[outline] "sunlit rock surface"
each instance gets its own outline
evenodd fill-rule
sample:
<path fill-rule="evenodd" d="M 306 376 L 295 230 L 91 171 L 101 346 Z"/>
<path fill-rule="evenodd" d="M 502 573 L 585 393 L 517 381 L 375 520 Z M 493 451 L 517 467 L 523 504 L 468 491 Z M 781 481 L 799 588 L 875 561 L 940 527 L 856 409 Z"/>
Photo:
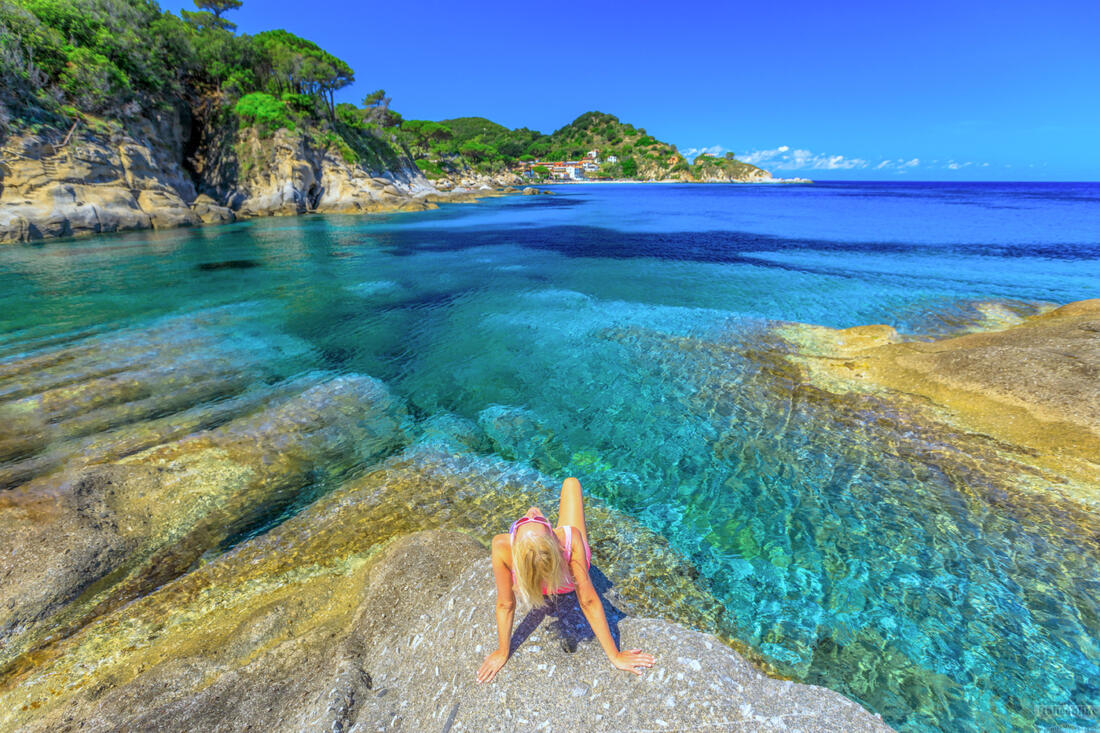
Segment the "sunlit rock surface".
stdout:
<path fill-rule="evenodd" d="M 624 647 L 646 647 L 660 663 L 639 679 L 613 669 L 589 632 L 572 596 L 562 599 L 547 613 L 520 614 L 513 656 L 493 684 L 478 686 L 473 675 L 494 635 L 493 587 L 484 545 L 456 532 L 434 531 L 413 534 L 372 552 L 367 540 L 355 541 L 354 524 L 337 544 L 331 530 L 313 538 L 304 526 L 318 519 L 311 510 L 89 627 L 61 645 L 57 655 L 26 672 L 9 677 L 0 688 L 0 724 L 31 730 L 85 729 L 240 730 L 259 728 L 281 730 L 495 730 L 548 724 L 583 729 L 747 724 L 769 730 L 889 730 L 881 721 L 834 691 L 766 678 L 714 638 L 664 621 L 624 617 L 611 606 L 607 611 Z"/>
<path fill-rule="evenodd" d="M 1094 479 L 1100 475 L 1100 299 L 1072 303 L 1027 319 L 1003 317 L 998 330 L 978 332 L 928 343 L 900 340 L 885 327 L 866 327 L 836 331 L 815 326 L 791 325 L 779 331 L 797 346 L 796 361 L 807 367 L 814 382 L 828 389 L 884 394 L 909 401 L 914 407 L 931 406 L 939 416 L 967 431 L 984 433 L 1029 455 L 1022 460 L 1072 479 L 1065 483 L 1067 495 L 1095 508 L 1100 504 Z"/>

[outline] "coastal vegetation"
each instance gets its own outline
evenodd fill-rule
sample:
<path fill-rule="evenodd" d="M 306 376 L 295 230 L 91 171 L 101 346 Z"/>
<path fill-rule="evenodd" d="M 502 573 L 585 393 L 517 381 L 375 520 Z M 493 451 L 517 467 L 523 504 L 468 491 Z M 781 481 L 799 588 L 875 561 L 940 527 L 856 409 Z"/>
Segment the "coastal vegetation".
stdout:
<path fill-rule="evenodd" d="M 758 168 L 734 159 L 731 153 L 721 159 L 710 158 L 692 167 L 674 145 L 657 140 L 644 129 L 621 121 L 614 115 L 590 110 L 549 135 L 526 128 L 510 129 L 484 118 L 472 117 L 449 119 L 436 123 L 419 120 L 406 120 L 399 129 L 402 139 L 417 160 L 426 160 L 443 170 L 466 165 L 484 173 L 501 172 L 532 161 L 578 161 L 594 150 L 601 162 L 598 170 L 587 172 L 586 177 L 597 179 L 677 179 L 688 181 L 722 178 L 744 179 L 763 172 Z M 551 174 L 545 165 L 532 166 L 532 174 L 543 179 Z"/>
<path fill-rule="evenodd" d="M 196 11 L 162 12 L 154 0 L 0 0 L 0 72 L 8 83 L 0 88 L 0 136 L 22 130 L 65 129 L 79 122 L 91 127 L 106 123 L 125 129 L 164 109 L 185 108 L 204 124 L 235 123 L 238 129 L 254 128 L 261 138 L 280 130 L 303 131 L 315 141 L 336 148 L 349 161 L 364 158 L 396 159 L 405 152 L 394 133 L 402 118 L 388 109 L 390 99 L 381 90 L 365 97 L 362 107 L 335 102 L 335 93 L 356 80 L 352 67 L 314 43 L 280 28 L 251 35 L 234 33 L 235 25 L 222 15 L 242 5 L 240 0 L 195 0 Z"/>
<path fill-rule="evenodd" d="M 0 138 L 18 131 L 67 130 L 81 123 L 93 130 L 125 130 L 166 109 L 185 109 L 199 126 L 233 126 L 266 139 L 281 130 L 299 133 L 315 144 L 338 152 L 347 163 L 366 161 L 390 165 L 407 155 L 426 177 L 436 179 L 468 171 L 486 175 L 504 174 L 530 162 L 579 160 L 594 149 L 603 163 L 587 177 L 599 179 L 657 179 L 706 180 L 710 177 L 749 176 L 760 170 L 731 159 L 706 159 L 691 166 L 675 146 L 658 140 L 645 130 L 603 112 L 589 111 L 549 135 L 526 127 L 511 129 L 479 116 L 432 121 L 401 118 L 383 88 L 367 94 L 359 105 L 335 101 L 335 94 L 357 79 L 350 65 L 309 40 L 282 29 L 240 35 L 226 14 L 241 6 L 243 0 L 194 0 L 196 10 L 181 10 L 179 16 L 161 10 L 155 0 L 0 0 L 0 73 L 6 82 L 0 89 Z M 549 176 L 549 170 L 539 165 L 534 177 Z"/>

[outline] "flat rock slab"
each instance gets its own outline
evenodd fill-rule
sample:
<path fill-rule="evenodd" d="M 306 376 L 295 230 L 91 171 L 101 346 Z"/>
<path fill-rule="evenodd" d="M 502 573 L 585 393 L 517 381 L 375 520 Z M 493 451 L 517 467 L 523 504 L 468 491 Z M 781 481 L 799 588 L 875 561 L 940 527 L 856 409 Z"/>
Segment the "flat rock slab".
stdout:
<path fill-rule="evenodd" d="M 494 590 L 487 549 L 467 535 L 446 529 L 407 534 L 374 553 L 353 546 L 317 548 L 300 535 L 261 537 L 79 632 L 32 669 L 0 678 L 0 729 L 43 731 L 157 730 L 162 731 L 333 730 L 345 731 L 692 730 L 889 731 L 881 720 L 835 691 L 767 678 L 715 638 L 661 619 L 629 618 L 609 606 L 611 628 L 625 648 L 641 647 L 656 655 L 658 665 L 637 677 L 613 668 L 592 635 L 572 595 L 561 597 L 546 611 L 517 614 L 513 656 L 491 684 L 478 685 L 474 675 L 495 636 Z"/>
<path fill-rule="evenodd" d="M 495 643 L 494 591 L 489 558 L 474 559 L 446 594 L 424 610 L 405 632 L 393 634 L 370 665 L 374 694 L 352 730 L 433 730 L 466 731 L 515 730 L 647 731 L 748 730 L 805 731 L 890 731 L 881 719 L 837 692 L 824 688 L 768 678 L 715 638 L 664 620 L 626 617 L 614 607 L 606 610 L 621 648 L 640 648 L 655 655 L 657 665 L 637 676 L 613 668 L 593 635 L 572 593 L 561 597 L 548 609 L 517 613 L 512 656 L 491 683 L 478 685 L 474 673 Z"/>

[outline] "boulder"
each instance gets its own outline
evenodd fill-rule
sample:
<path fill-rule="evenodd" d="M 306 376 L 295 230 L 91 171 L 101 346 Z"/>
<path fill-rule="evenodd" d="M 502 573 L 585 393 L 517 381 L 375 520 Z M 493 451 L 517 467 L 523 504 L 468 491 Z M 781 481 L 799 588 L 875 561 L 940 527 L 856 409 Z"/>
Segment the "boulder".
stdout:
<path fill-rule="evenodd" d="M 194 215 L 204 224 L 209 224 L 228 223 L 236 220 L 236 216 L 229 207 L 220 205 L 210 196 L 203 194 L 198 196 L 192 204 L 191 208 Z"/>

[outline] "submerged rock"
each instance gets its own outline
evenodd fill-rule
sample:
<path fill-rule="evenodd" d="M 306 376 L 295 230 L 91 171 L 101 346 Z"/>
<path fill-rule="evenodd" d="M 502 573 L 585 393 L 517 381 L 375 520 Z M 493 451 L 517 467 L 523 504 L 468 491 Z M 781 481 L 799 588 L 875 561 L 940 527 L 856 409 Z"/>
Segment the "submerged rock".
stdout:
<path fill-rule="evenodd" d="M 546 613 L 518 614 L 512 657 L 492 684 L 477 685 L 474 674 L 495 638 L 494 595 L 486 549 L 457 532 L 431 531 L 405 536 L 374 553 L 365 542 L 335 547 L 314 541 L 301 531 L 305 514 L 80 631 L 36 667 L 9 674 L 0 684 L 0 726 L 32 731 L 60 729 L 79 719 L 82 730 L 146 729 L 403 730 L 491 730 L 552 725 L 584 730 L 652 726 L 671 729 L 749 724 L 758 729 L 786 730 L 793 724 L 820 730 L 857 731 L 889 730 L 880 720 L 834 691 L 766 678 L 713 637 L 658 619 L 611 617 L 623 648 L 643 647 L 657 656 L 657 666 L 636 677 L 613 669 L 597 643 L 588 636 L 574 596 L 563 597 Z"/>
<path fill-rule="evenodd" d="M 187 571 L 206 552 L 284 510 L 302 489 L 354 467 L 367 465 L 399 447 L 404 438 L 405 407 L 379 381 L 350 374 L 325 381 L 302 379 L 299 392 L 218 428 L 149 449 L 120 460 L 0 495 L 0 556 L 20 558 L 0 569 L 0 663 L 51 640 Z"/>
<path fill-rule="evenodd" d="M 223 421 L 251 405 L 254 392 L 272 392 L 269 386 L 315 363 L 309 345 L 272 329 L 255 307 L 238 306 L 163 317 L 145 325 L 62 343 L 16 358 L 0 361 L 0 463 L 0 489 L 18 485 L 66 464 L 71 469 L 150 446 L 160 434 L 164 441 L 212 423 L 210 418 L 194 413 L 196 406 L 205 405 Z"/>

